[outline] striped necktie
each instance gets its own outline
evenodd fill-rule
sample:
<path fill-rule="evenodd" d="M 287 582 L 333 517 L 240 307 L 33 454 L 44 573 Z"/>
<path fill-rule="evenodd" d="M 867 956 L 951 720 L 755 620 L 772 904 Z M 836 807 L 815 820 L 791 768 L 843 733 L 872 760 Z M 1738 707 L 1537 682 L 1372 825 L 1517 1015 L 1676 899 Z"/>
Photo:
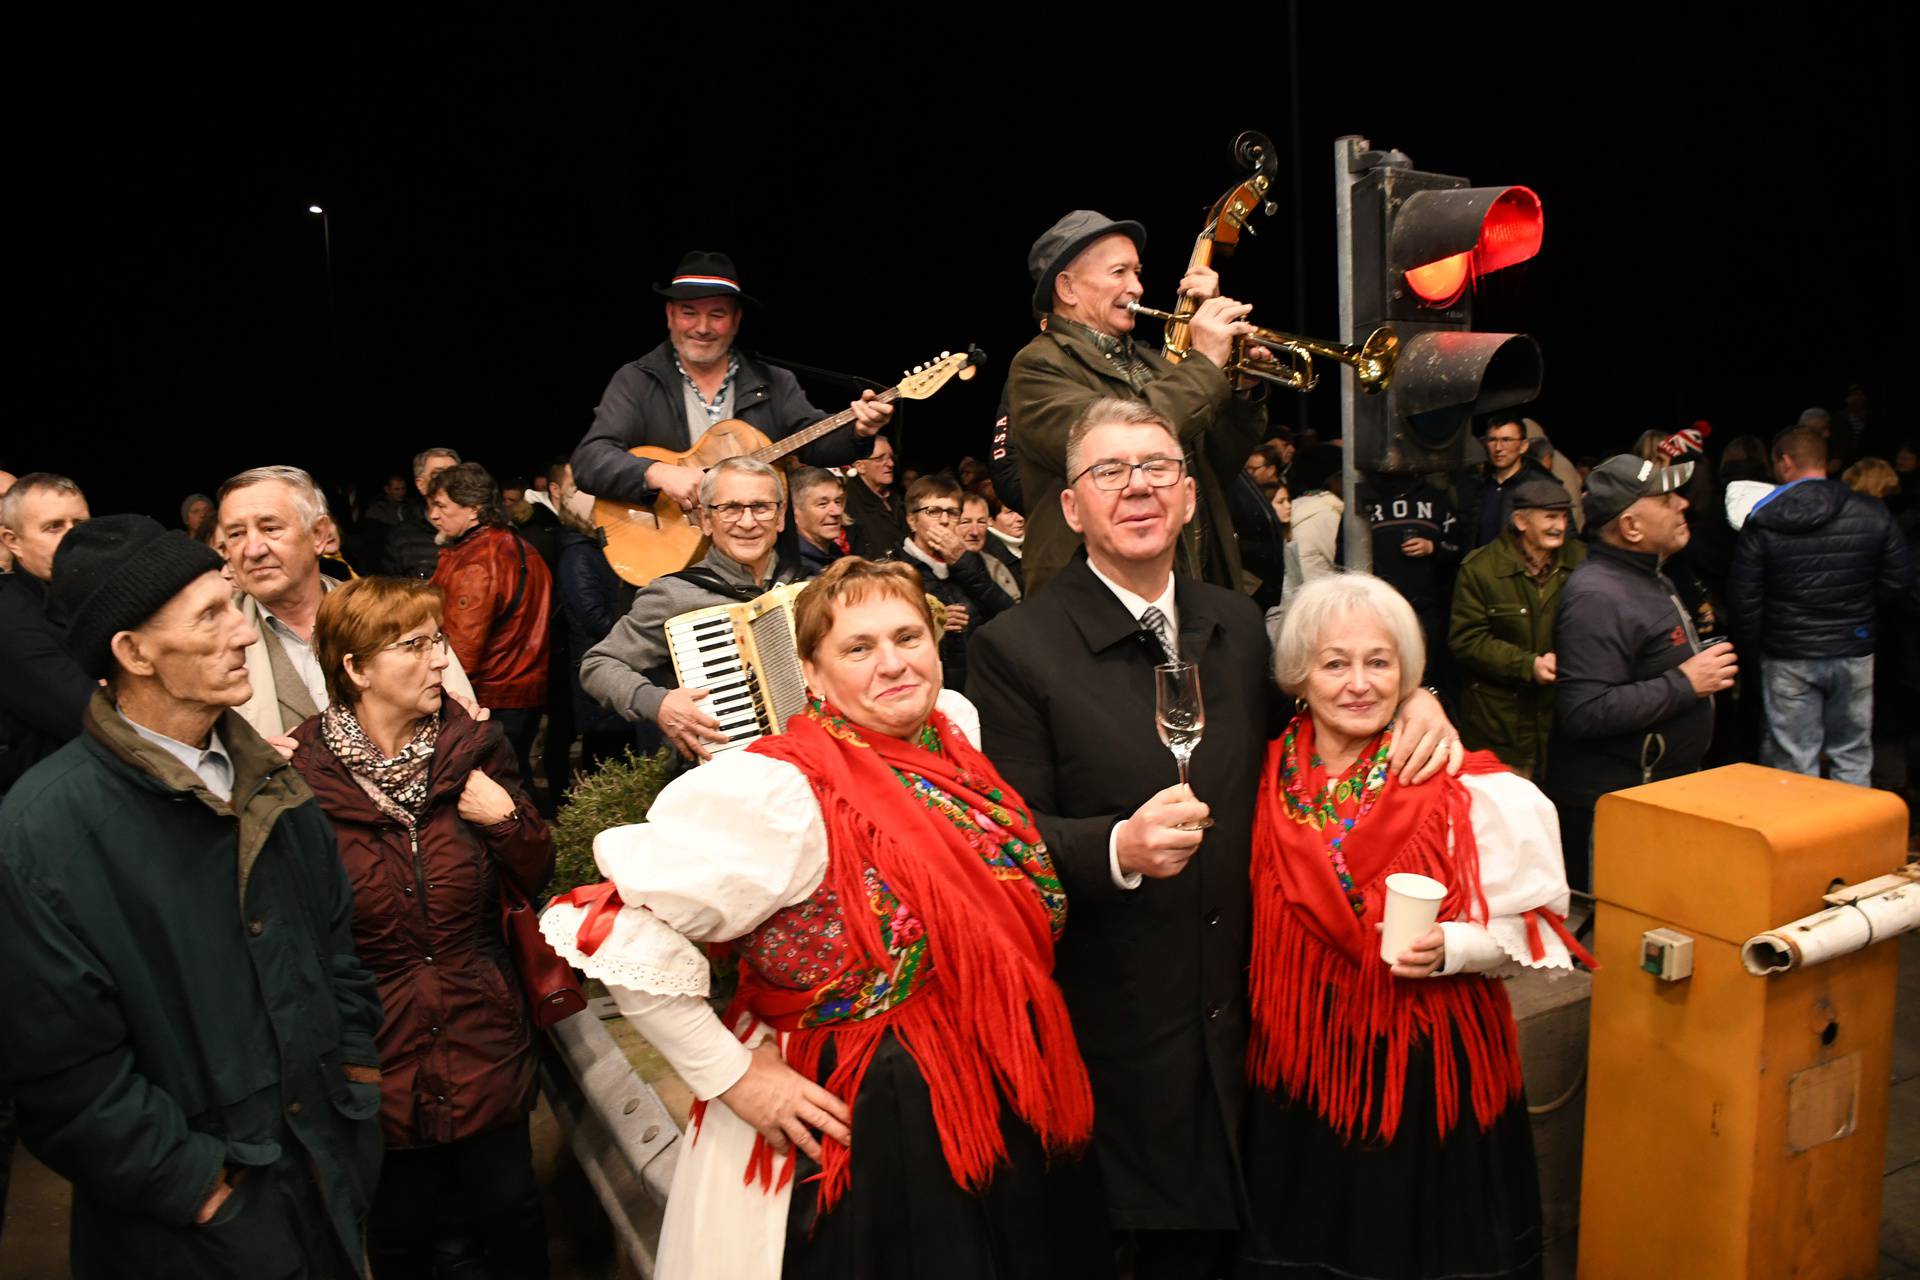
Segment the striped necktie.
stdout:
<path fill-rule="evenodd" d="M 1177 643 L 1167 619 L 1157 607 L 1148 606 L 1139 617 L 1141 627 L 1152 634 L 1158 640 L 1168 662 L 1178 662 Z"/>

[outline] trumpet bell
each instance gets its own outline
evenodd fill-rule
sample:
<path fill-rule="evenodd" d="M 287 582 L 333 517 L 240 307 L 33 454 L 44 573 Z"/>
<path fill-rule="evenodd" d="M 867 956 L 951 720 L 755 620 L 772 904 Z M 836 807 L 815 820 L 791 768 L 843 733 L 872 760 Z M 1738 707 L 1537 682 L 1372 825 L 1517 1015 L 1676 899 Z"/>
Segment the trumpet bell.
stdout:
<path fill-rule="evenodd" d="M 1396 333 L 1390 326 L 1380 326 L 1371 332 L 1358 348 L 1352 362 L 1357 381 L 1363 393 L 1371 394 L 1379 392 L 1390 383 L 1399 351 L 1399 341 Z"/>

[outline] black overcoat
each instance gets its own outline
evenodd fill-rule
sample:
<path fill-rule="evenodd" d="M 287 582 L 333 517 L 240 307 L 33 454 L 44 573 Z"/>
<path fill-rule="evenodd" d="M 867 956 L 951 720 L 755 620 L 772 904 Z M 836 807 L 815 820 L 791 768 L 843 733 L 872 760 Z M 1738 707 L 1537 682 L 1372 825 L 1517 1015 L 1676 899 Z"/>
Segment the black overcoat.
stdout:
<path fill-rule="evenodd" d="M 1176 589 L 1181 654 L 1199 663 L 1208 723 L 1192 764 L 1192 784 L 1216 822 L 1181 874 L 1122 891 L 1109 875 L 1111 829 L 1179 775 L 1156 731 L 1154 667 L 1159 651 L 1112 592 L 1093 575 L 1081 550 L 1043 593 L 981 628 L 971 646 L 968 695 L 980 709 L 983 750 L 1032 807 L 1069 894 L 1069 918 L 1055 968 L 1092 1078 L 1096 1104 L 1095 1136 L 1114 1226 L 1125 1229 L 1226 1229 L 1238 1221 L 1237 1136 L 1245 1090 L 1244 1055 L 1248 1035 L 1247 974 L 1250 944 L 1249 849 L 1257 780 L 1269 732 L 1268 647 L 1258 607 L 1239 593 L 1181 578 Z"/>

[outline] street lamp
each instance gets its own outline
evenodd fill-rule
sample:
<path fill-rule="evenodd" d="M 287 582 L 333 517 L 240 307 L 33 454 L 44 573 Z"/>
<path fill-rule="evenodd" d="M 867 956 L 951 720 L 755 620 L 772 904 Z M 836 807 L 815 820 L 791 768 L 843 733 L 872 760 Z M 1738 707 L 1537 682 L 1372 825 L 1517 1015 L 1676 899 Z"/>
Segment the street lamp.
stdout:
<path fill-rule="evenodd" d="M 310 204 L 308 210 L 309 214 L 318 215 L 322 223 L 325 260 L 328 288 L 330 314 L 334 305 L 334 279 L 331 255 L 330 224 L 328 214 L 324 207 L 318 204 Z"/>

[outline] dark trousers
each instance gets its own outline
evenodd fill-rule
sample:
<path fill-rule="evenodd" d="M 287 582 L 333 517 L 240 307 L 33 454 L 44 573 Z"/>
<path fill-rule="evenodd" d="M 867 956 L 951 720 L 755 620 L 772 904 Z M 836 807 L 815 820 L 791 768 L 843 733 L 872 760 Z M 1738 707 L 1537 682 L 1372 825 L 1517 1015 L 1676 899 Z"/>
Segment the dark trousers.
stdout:
<path fill-rule="evenodd" d="M 533 794 L 534 788 L 529 759 L 531 748 L 538 729 L 543 710 L 540 706 L 531 708 L 492 709 L 490 718 L 500 725 L 515 753 L 522 783 L 529 795 Z"/>
<path fill-rule="evenodd" d="M 531 1161 L 529 1122 L 524 1120 L 449 1143 L 417 1148 L 387 1150 L 369 1217 L 368 1250 L 374 1275 L 382 1280 L 544 1280 L 548 1276 L 547 1233 Z"/>
<path fill-rule="evenodd" d="M 553 638 L 553 659 L 550 664 L 543 771 L 547 784 L 547 815 L 552 816 L 570 786 L 572 770 L 570 758 L 571 746 L 577 736 L 572 696 L 572 679 L 560 657 L 567 652 L 564 632 L 556 632 Z"/>
<path fill-rule="evenodd" d="M 1593 859 L 1592 845 L 1595 811 L 1593 807 L 1579 807 L 1569 804 L 1558 805 L 1566 876 L 1569 888 L 1577 892 L 1591 894 L 1593 881 L 1592 871 Z"/>
<path fill-rule="evenodd" d="M 635 735 L 629 726 L 620 730 L 592 731 L 581 734 L 582 751 L 581 768 L 582 774 L 591 774 L 607 761 L 621 759 L 629 748 L 635 745 Z"/>

